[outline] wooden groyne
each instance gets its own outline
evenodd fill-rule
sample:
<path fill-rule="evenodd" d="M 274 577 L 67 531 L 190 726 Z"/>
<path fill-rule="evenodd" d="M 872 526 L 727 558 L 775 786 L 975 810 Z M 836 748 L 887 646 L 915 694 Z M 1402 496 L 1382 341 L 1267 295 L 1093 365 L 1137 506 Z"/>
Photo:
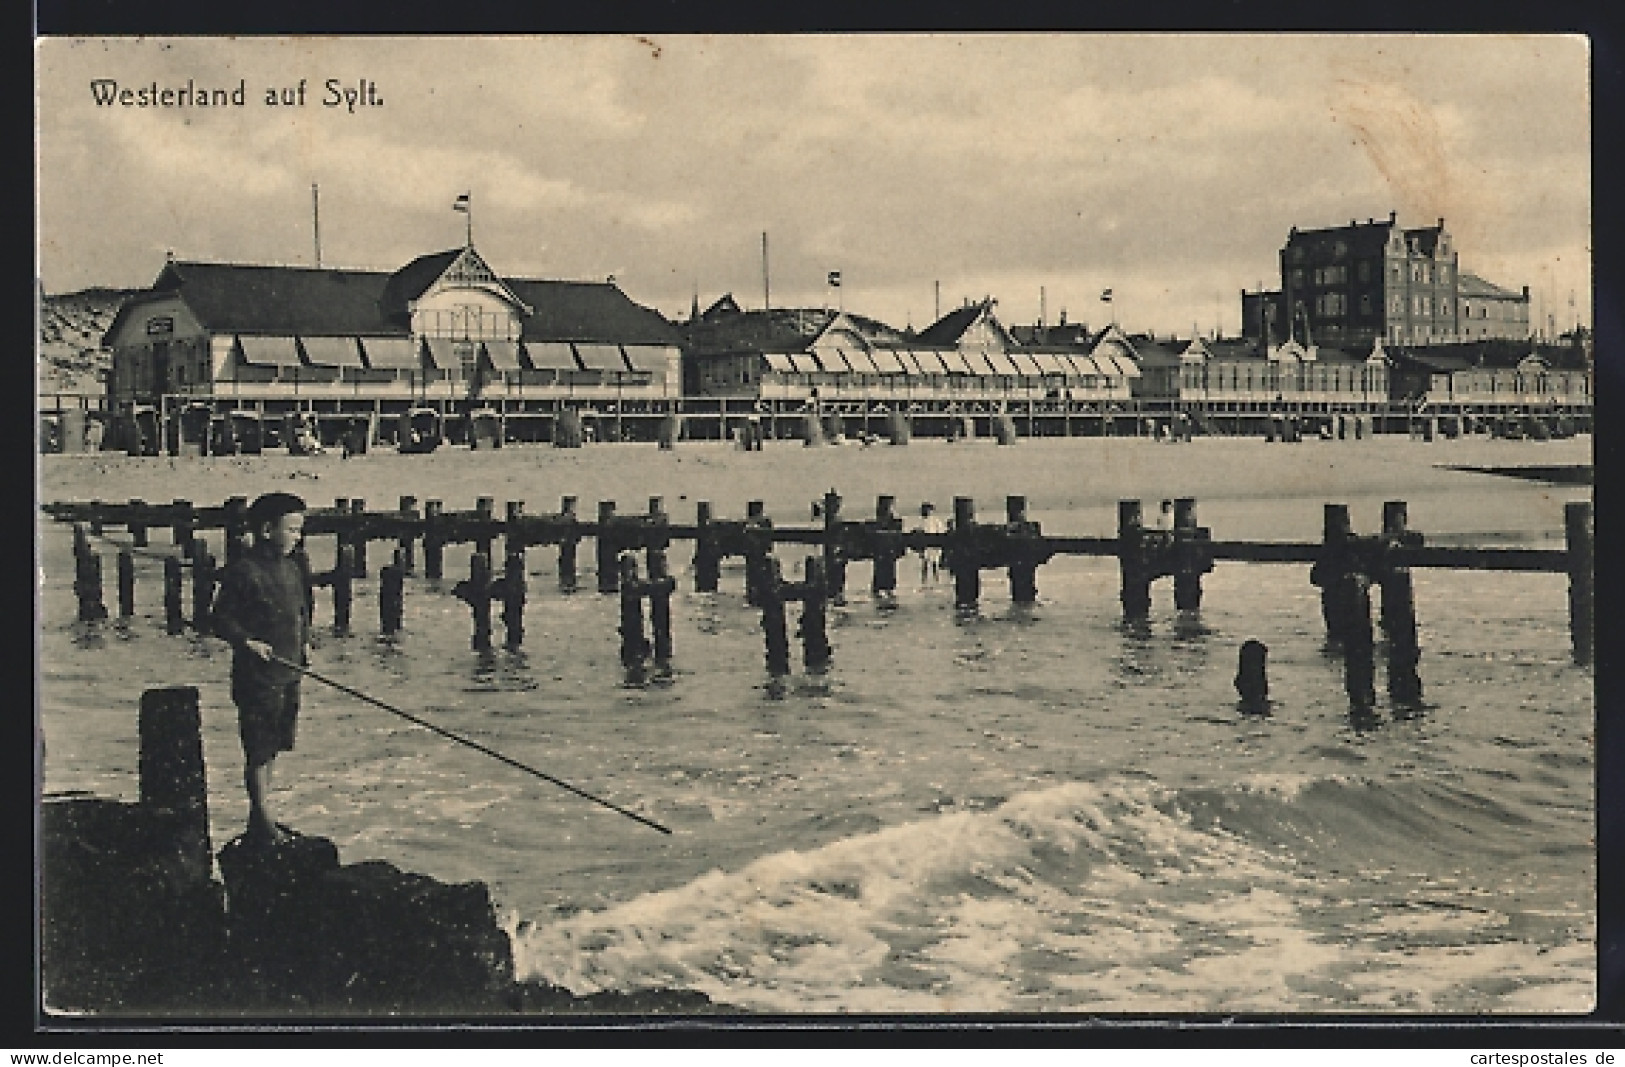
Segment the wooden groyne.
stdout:
<path fill-rule="evenodd" d="M 116 1016 L 281 1017 L 297 1015 L 453 1014 L 467 1020 L 525 1012 L 647 1014 L 716 1011 L 704 994 L 668 991 L 580 996 L 538 982 L 514 982 L 511 940 L 498 923 L 484 882 L 444 883 L 379 860 L 344 864 L 328 839 L 301 834 L 285 846 L 253 846 L 236 837 L 218 851 L 218 874 L 211 848 L 198 689 L 181 687 L 149 690 L 141 698 L 138 720 L 140 792 L 136 804 L 83 796 L 47 797 L 41 809 L 41 994 L 46 1012 Z"/>
<path fill-rule="evenodd" d="M 719 518 L 709 501 L 696 502 L 694 524 L 674 523 L 656 496 L 643 513 L 621 514 L 615 501 L 599 501 L 595 522 L 578 518 L 575 497 L 563 497 L 558 512 L 535 515 L 511 500 L 499 516 L 491 498 L 480 498 L 471 512 L 447 511 L 440 501 L 402 497 L 394 511 L 369 511 L 361 500 L 342 499 L 306 512 L 306 538 L 333 538 L 333 567 L 312 573 L 315 583 L 332 589 L 335 628 L 349 630 L 354 582 L 366 576 L 368 544 L 385 542 L 392 560 L 380 573 L 379 629 L 392 634 L 402 626 L 405 581 L 421 544 L 426 578 L 442 579 L 446 545 L 473 545 L 469 576 L 451 589 L 470 606 L 475 650 L 492 648 L 491 605 L 501 605 L 506 648 L 523 645 L 528 550 L 556 547 L 560 587 L 575 589 L 577 548 L 582 540 L 594 541 L 598 592 L 622 596 L 622 658 L 629 668 L 649 660 L 670 665 L 670 596 L 676 585 L 667 557 L 674 542 L 693 542 L 691 575 L 697 592 L 716 592 L 724 559 L 744 559 L 747 604 L 763 611 L 770 671 L 786 670 L 778 636 L 785 603 L 801 603 L 807 664 L 829 663 L 823 613 L 844 601 L 848 563 L 872 562 L 871 591 L 879 598 L 895 597 L 897 559 L 910 550 L 941 549 L 961 610 L 978 606 L 984 571 L 1005 571 L 1014 603 L 1036 601 L 1039 567 L 1060 555 L 1115 557 L 1120 564 L 1123 616 L 1132 621 L 1147 616 L 1153 582 L 1172 577 L 1176 608 L 1195 612 L 1202 602 L 1202 579 L 1217 561 L 1307 565 L 1322 597 L 1329 641 L 1363 647 L 1363 628 L 1349 624 L 1374 583 L 1382 590 L 1384 631 L 1409 657 L 1415 623 L 1409 574 L 1417 567 L 1564 574 L 1569 578 L 1570 626 L 1575 660 L 1586 665 L 1593 658 L 1593 517 L 1589 501 L 1566 505 L 1565 550 L 1427 545 L 1423 533 L 1409 529 L 1405 501 L 1385 503 L 1381 533 L 1355 536 L 1345 505 L 1328 503 L 1321 542 L 1226 541 L 1198 522 L 1195 498 L 1168 501 L 1166 522 L 1148 529 L 1138 500 L 1121 501 L 1117 537 L 1051 535 L 1028 519 L 1025 497 L 1008 496 L 1003 521 L 979 522 L 971 497 L 955 498 L 953 519 L 944 533 L 903 529 L 891 495 L 877 497 L 873 518 L 850 519 L 834 489 L 813 505 L 814 525 L 778 525 L 755 500 L 740 519 Z M 170 529 L 171 550 L 164 555 L 166 628 L 205 633 L 218 568 L 206 536 L 217 532 L 228 561 L 246 545 L 246 498 L 234 498 L 219 505 L 71 502 L 45 504 L 46 515 L 74 524 L 75 590 L 81 621 L 104 619 L 99 555 L 90 543 L 96 532 L 119 526 L 130 532 L 130 544 L 119 549 L 119 613 L 125 619 L 134 613 L 134 570 L 127 558 L 155 527 Z M 780 545 L 807 549 L 801 582 L 785 582 L 775 551 Z M 191 622 L 182 619 L 180 581 L 187 570 L 193 577 Z M 1401 679 L 1395 695 L 1419 692 L 1419 684 Z M 648 605 L 654 640 L 644 638 L 643 605 Z M 646 558 L 647 579 L 640 577 L 637 554 Z M 1366 686 L 1352 683 L 1351 694 L 1362 700 Z M 501 572 L 493 551 L 502 539 Z"/>

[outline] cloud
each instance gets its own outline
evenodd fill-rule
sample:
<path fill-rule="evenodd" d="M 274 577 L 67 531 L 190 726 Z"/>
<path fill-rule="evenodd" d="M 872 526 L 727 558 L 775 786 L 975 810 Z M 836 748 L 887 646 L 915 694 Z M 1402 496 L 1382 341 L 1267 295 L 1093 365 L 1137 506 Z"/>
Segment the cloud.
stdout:
<path fill-rule="evenodd" d="M 760 292 L 760 233 L 771 232 L 775 298 L 820 301 L 826 271 L 846 271 L 848 306 L 882 318 L 919 317 L 937 280 L 974 296 L 1010 286 L 1006 308 L 1034 305 L 1038 288 L 1144 290 L 1131 307 L 1159 330 L 1214 318 L 1212 294 L 1270 281 L 1287 230 L 1398 212 L 1411 225 L 1446 216 L 1465 258 L 1505 285 L 1533 283 L 1556 255 L 1582 274 L 1591 200 L 1584 41 L 1562 38 L 912 34 L 898 35 L 301 39 L 46 42 L 39 65 L 42 267 L 48 288 L 143 283 L 157 271 L 154 249 L 175 246 L 212 258 L 299 261 L 310 253 L 308 184 L 321 182 L 324 250 L 350 264 L 385 268 L 462 238 L 450 198 L 474 190 L 476 239 L 498 269 L 531 276 L 600 277 L 612 271 L 638 300 L 686 310 L 693 290 Z M 85 84 L 89 77 L 245 79 L 250 88 L 305 78 L 371 79 L 388 100 L 384 108 L 195 116 L 94 109 Z"/>

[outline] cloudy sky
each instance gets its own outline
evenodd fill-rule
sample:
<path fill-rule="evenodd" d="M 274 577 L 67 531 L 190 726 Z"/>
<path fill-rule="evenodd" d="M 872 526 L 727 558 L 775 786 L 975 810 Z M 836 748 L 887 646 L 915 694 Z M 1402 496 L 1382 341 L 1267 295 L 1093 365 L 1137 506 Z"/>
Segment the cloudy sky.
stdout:
<path fill-rule="evenodd" d="M 1587 43 L 1574 37 L 1022 35 L 43 40 L 37 48 L 40 274 L 47 292 L 150 284 L 170 249 L 180 258 L 312 264 L 312 184 L 319 184 L 323 264 L 392 270 L 418 254 L 462 244 L 464 217 L 451 211 L 457 193 L 472 192 L 475 244 L 498 272 L 519 277 L 615 278 L 634 299 L 675 315 L 730 290 L 744 306 L 763 304 L 761 233 L 768 232 L 771 294 L 775 306 L 824 304 L 828 271 L 842 271 L 844 306 L 898 325 L 924 326 L 962 300 L 992 294 L 1006 323 L 1034 322 L 1046 292 L 1048 317 L 1102 323 L 1101 289 L 1112 287 L 1125 325 L 1167 333 L 1239 328 L 1239 290 L 1278 283 L 1277 253 L 1289 231 L 1397 213 L 1408 226 L 1446 219 L 1467 269 L 1508 287 L 1531 285 L 1538 314 L 1589 322 L 1590 140 Z M 99 78 L 130 88 L 246 88 L 243 108 L 99 106 L 90 83 Z M 372 85 L 382 105 L 324 107 L 328 78 L 349 89 Z M 267 90 L 294 90 L 305 80 L 304 105 L 268 106 Z"/>

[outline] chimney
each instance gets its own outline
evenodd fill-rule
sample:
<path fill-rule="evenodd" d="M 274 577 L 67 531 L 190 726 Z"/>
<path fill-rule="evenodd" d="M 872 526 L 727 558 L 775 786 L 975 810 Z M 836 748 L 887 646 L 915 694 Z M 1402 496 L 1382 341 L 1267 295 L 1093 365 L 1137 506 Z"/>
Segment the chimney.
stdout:
<path fill-rule="evenodd" d="M 1437 225 L 1440 230 L 1443 230 L 1444 226 L 1444 217 L 1438 217 L 1437 221 Z"/>
<path fill-rule="evenodd" d="M 1397 212 L 1391 209 L 1388 221 L 1390 225 L 1395 224 L 1397 220 Z"/>

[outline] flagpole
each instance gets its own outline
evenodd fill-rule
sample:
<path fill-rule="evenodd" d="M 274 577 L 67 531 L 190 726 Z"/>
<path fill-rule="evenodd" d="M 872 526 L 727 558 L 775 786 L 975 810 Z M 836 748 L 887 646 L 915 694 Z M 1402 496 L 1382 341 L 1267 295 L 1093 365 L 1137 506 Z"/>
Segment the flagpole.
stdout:
<path fill-rule="evenodd" d="M 465 239 L 466 247 L 472 247 L 472 201 L 471 190 L 467 197 L 467 204 L 465 224 Z"/>
<path fill-rule="evenodd" d="M 315 262 L 317 268 L 321 267 L 319 215 L 319 193 L 317 183 L 312 183 L 313 209 L 313 231 Z"/>

